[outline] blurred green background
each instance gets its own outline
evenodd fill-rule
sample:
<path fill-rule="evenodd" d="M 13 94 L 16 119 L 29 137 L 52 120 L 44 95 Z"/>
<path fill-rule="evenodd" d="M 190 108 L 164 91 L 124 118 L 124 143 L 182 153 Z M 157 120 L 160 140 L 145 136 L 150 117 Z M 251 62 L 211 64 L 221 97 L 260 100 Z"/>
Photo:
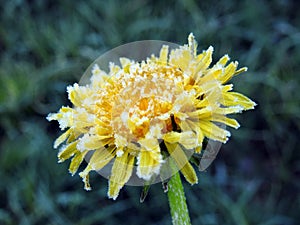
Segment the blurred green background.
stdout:
<path fill-rule="evenodd" d="M 60 134 L 57 122 L 48 123 L 45 118 L 48 113 L 57 111 L 61 105 L 68 105 L 65 87 L 77 81 L 91 62 L 105 51 L 131 41 L 150 39 L 155 39 L 184 44 L 189 33 L 193 32 L 199 42 L 199 51 L 211 45 L 215 47 L 214 60 L 227 53 L 242 66 L 248 66 L 249 72 L 233 79 L 235 89 L 249 96 L 259 104 L 255 110 L 235 116 L 241 123 L 240 130 L 232 130 L 232 139 L 222 149 L 212 166 L 205 172 L 198 172 L 199 184 L 192 187 L 185 183 L 186 194 L 193 224 L 286 225 L 297 225 L 300 220 L 300 153 L 299 149 L 300 113 L 300 31 L 300 5 L 298 1 L 287 0 L 261 1 L 256 0 L 236 1 L 232 0 L 210 1 L 157 1 L 143 0 L 123 1 L 119 0 L 105 1 L 12 0 L 1 1 L 0 8 L 0 175 L 0 224 L 20 224 L 24 225 L 47 224 L 111 225 L 122 224 L 138 225 L 171 224 L 166 195 L 159 184 L 153 185 L 145 202 L 139 204 L 140 187 L 124 187 L 117 201 L 107 200 L 107 181 L 95 173 L 91 174 L 92 192 L 85 192 L 79 175 L 72 177 L 67 172 L 68 162 L 58 165 L 56 157 L 57 151 L 52 148 L 54 139 Z"/>

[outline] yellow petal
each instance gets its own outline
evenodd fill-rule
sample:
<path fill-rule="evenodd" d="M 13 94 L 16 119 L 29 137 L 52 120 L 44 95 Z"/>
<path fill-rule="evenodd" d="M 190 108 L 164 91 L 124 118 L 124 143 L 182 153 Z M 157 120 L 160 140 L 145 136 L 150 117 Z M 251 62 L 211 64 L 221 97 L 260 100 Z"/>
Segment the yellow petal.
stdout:
<path fill-rule="evenodd" d="M 211 80 L 211 81 L 203 83 L 202 83 L 200 87 L 201 87 L 202 91 L 206 94 L 212 91 L 212 90 L 216 91 L 221 90 L 221 85 L 219 81 L 217 80 Z"/>
<path fill-rule="evenodd" d="M 115 151 L 116 147 L 115 146 L 111 146 L 107 148 L 104 147 L 96 150 L 95 151 L 89 161 L 90 162 L 88 162 L 92 169 L 97 171 L 98 170 L 102 169 L 105 166 L 112 160 L 115 155 Z"/>
<path fill-rule="evenodd" d="M 152 138 L 145 138 L 138 141 L 138 143 L 142 145 L 141 146 L 145 149 L 149 151 L 160 152 L 159 144 L 157 140 L 158 139 Z"/>
<path fill-rule="evenodd" d="M 74 121 L 73 118 L 73 114 L 74 110 L 72 108 L 68 107 L 62 107 L 59 111 L 58 113 L 50 113 L 47 117 L 47 119 L 48 121 L 57 120 L 59 123 L 60 128 L 63 130 L 68 127 L 70 127 L 72 126 Z"/>
<path fill-rule="evenodd" d="M 158 174 L 160 170 L 161 163 L 163 162 L 161 153 L 160 152 L 160 147 L 158 142 L 157 139 L 143 139 L 139 141 L 139 142 L 142 146 L 139 154 L 137 160 L 138 158 L 137 165 L 138 163 L 137 171 L 137 175 L 141 178 L 142 178 L 146 180 L 150 180 L 153 174 Z"/>
<path fill-rule="evenodd" d="M 127 65 L 131 63 L 130 59 L 129 59 L 125 57 L 120 57 L 120 60 L 119 58 L 122 68 L 126 67 Z"/>
<path fill-rule="evenodd" d="M 204 99 L 196 101 L 195 106 L 195 108 L 203 108 L 209 105 L 209 102 L 207 98 L 204 98 Z"/>
<path fill-rule="evenodd" d="M 190 33 L 188 37 L 188 43 L 191 54 L 195 57 L 197 56 L 197 41 L 196 41 L 194 36 L 193 33 Z"/>
<path fill-rule="evenodd" d="M 127 153 L 129 152 L 123 152 L 125 153 L 121 156 L 116 158 L 113 165 L 111 173 L 111 176 L 109 180 L 109 184 L 108 197 L 114 199 L 114 200 L 118 197 L 120 189 L 122 188 L 129 179 L 132 173 L 133 166 L 134 162 L 134 156 L 133 156 Z"/>
<path fill-rule="evenodd" d="M 195 84 L 199 84 L 198 85 L 203 83 L 208 82 L 212 80 L 217 80 L 221 73 L 222 73 L 222 69 L 212 69 L 208 71 L 208 73 L 201 77 L 198 77 L 195 82 Z"/>
<path fill-rule="evenodd" d="M 182 144 L 185 148 L 190 149 L 196 148 L 199 145 L 198 140 L 195 133 L 191 131 L 188 131 L 184 132 L 180 132 L 182 133 L 174 132 L 170 132 L 166 134 L 165 134 L 163 138 L 165 142 L 167 142 L 171 144 L 178 143 Z"/>
<path fill-rule="evenodd" d="M 82 133 L 80 133 L 76 131 L 75 131 L 71 128 L 69 129 L 72 129 L 72 131 L 69 136 L 66 142 L 69 143 L 70 143 L 76 140 L 81 134 Z"/>
<path fill-rule="evenodd" d="M 202 148 L 202 144 L 204 139 L 204 135 L 202 131 L 201 130 L 199 125 L 193 121 L 189 120 L 187 120 L 187 122 L 191 129 L 195 132 L 196 132 L 197 138 L 198 138 L 197 143 L 198 141 L 198 146 L 196 146 L 195 151 L 196 153 L 200 153 Z"/>
<path fill-rule="evenodd" d="M 85 134 L 84 136 L 79 139 L 78 146 L 77 146 L 80 151 L 89 150 L 94 150 L 103 147 L 102 140 L 105 139 L 109 138 L 109 136 L 105 136 L 93 135 Z"/>
<path fill-rule="evenodd" d="M 229 115 L 227 114 L 240 113 L 243 109 L 244 108 L 238 105 L 235 106 L 227 107 L 214 109 L 214 113 L 216 114 Z"/>
<path fill-rule="evenodd" d="M 130 59 L 123 57 L 121 57 L 120 60 L 120 62 L 125 73 L 129 73 L 130 72 L 129 68 L 130 68 L 131 63 Z"/>
<path fill-rule="evenodd" d="M 246 67 L 242 67 L 244 68 L 241 68 L 236 71 L 235 70 L 234 76 L 238 75 L 239 74 L 247 71 L 249 69 Z"/>
<path fill-rule="evenodd" d="M 82 152 L 78 151 L 72 159 L 69 167 L 69 171 L 72 175 L 73 176 L 77 171 L 84 158 L 88 151 L 84 151 Z"/>
<path fill-rule="evenodd" d="M 89 173 L 92 169 L 90 165 L 88 164 L 86 168 L 85 167 L 84 171 L 80 172 L 79 175 L 82 179 L 84 183 L 84 189 L 88 191 L 92 189 L 91 188 L 89 181 Z"/>
<path fill-rule="evenodd" d="M 195 119 L 197 120 L 206 118 L 211 117 L 213 112 L 212 111 L 212 107 L 209 106 L 189 113 L 188 114 L 190 118 Z"/>
<path fill-rule="evenodd" d="M 160 153 L 161 152 L 156 152 L 148 151 L 144 149 L 141 149 L 139 156 L 138 154 L 138 158 L 137 165 L 138 163 L 137 172 L 138 177 L 142 178 L 149 181 L 154 174 L 159 174 L 162 161 L 162 157 Z"/>
<path fill-rule="evenodd" d="M 256 107 L 256 103 L 254 102 L 250 99 L 244 95 L 236 92 L 228 92 L 223 95 L 224 97 L 224 105 L 229 106 L 233 106 L 240 105 L 244 110 L 253 109 L 255 105 Z"/>
<path fill-rule="evenodd" d="M 190 131 L 191 129 L 186 120 L 182 120 L 184 121 L 179 121 L 179 124 L 181 131 L 185 132 L 186 131 Z"/>
<path fill-rule="evenodd" d="M 226 84 L 228 85 L 223 85 L 222 88 L 222 92 L 225 93 L 232 90 L 233 88 L 233 84 Z"/>
<path fill-rule="evenodd" d="M 169 49 L 167 45 L 165 45 L 161 48 L 160 52 L 159 61 L 159 63 L 163 65 L 167 65 L 168 57 L 168 49 Z"/>
<path fill-rule="evenodd" d="M 180 127 L 182 131 L 193 131 L 196 133 L 196 137 L 192 137 L 195 139 L 192 143 L 195 143 L 195 151 L 196 153 L 200 153 L 202 144 L 204 137 L 204 135 L 200 128 L 199 123 L 199 121 L 195 122 L 188 119 L 189 120 L 181 121 L 180 123 Z M 170 143 L 175 143 L 175 141 L 172 142 L 172 139 L 170 140 L 167 139 L 171 137 L 167 137 L 163 139 L 167 141 Z"/>
<path fill-rule="evenodd" d="M 107 82 L 110 78 L 105 71 L 101 70 L 97 64 L 95 64 L 92 68 L 92 74 L 90 87 L 93 89 L 96 88 L 96 89 L 103 88 Z"/>
<path fill-rule="evenodd" d="M 80 107 L 83 99 L 81 99 L 79 94 L 77 93 L 80 92 L 79 87 L 79 86 L 76 82 L 73 86 L 69 86 L 67 87 L 68 97 L 71 102 L 76 106 Z"/>
<path fill-rule="evenodd" d="M 225 66 L 226 64 L 230 59 L 230 58 L 227 54 L 225 55 L 221 58 L 219 60 L 217 63 L 217 65 Z"/>
<path fill-rule="evenodd" d="M 176 67 L 179 67 L 181 70 L 186 71 L 188 67 L 193 56 L 192 56 L 190 51 L 187 46 L 183 46 L 178 49 L 172 50 L 169 56 L 169 64 Z"/>
<path fill-rule="evenodd" d="M 231 79 L 234 75 L 236 71 L 238 64 L 238 62 L 231 62 L 225 69 L 222 75 L 220 75 L 220 78 L 219 78 L 222 84 L 225 83 Z"/>
<path fill-rule="evenodd" d="M 109 67 L 110 71 L 109 72 L 109 76 L 113 76 L 118 73 L 121 69 L 121 68 L 113 63 L 109 63 Z"/>
<path fill-rule="evenodd" d="M 238 124 L 237 120 L 230 118 L 227 117 L 223 115 L 214 115 L 211 120 L 211 121 L 220 122 L 224 124 L 234 128 L 236 129 L 240 127 L 239 122 Z"/>
<path fill-rule="evenodd" d="M 181 135 L 180 137 L 180 133 L 176 132 L 172 132 L 174 131 L 166 133 L 163 137 L 164 141 L 170 143 L 178 143 L 178 140 L 179 142 Z"/>
<path fill-rule="evenodd" d="M 196 133 L 192 132 L 194 131 L 190 131 L 188 132 L 182 132 L 181 134 L 181 138 L 179 142 L 181 144 L 187 149 L 193 149 L 200 145 L 199 144 Z"/>
<path fill-rule="evenodd" d="M 205 136 L 211 139 L 225 143 L 227 142 L 228 138 L 229 136 L 230 138 L 230 132 L 221 128 L 213 123 L 209 121 L 205 121 L 203 120 L 199 122 L 200 127 L 202 131 Z"/>
<path fill-rule="evenodd" d="M 178 144 L 172 144 L 165 142 L 165 144 L 170 155 L 174 160 L 177 167 L 182 173 L 187 181 L 191 184 L 195 184 L 199 181 L 198 180 L 197 176 L 193 168 L 189 162 L 187 158 L 180 145 Z"/>
<path fill-rule="evenodd" d="M 198 64 L 195 71 L 194 79 L 197 80 L 196 76 L 198 75 L 202 75 L 201 73 L 199 74 L 198 73 L 208 68 L 212 61 L 213 48 L 211 45 L 207 50 L 202 53 L 203 55 L 202 59 L 201 60 Z"/>
<path fill-rule="evenodd" d="M 77 146 L 78 141 L 75 141 L 69 144 L 65 147 L 60 150 L 58 154 L 59 163 L 60 163 L 68 159 L 74 155 L 74 154 L 78 152 L 78 150 L 76 146 Z"/>
<path fill-rule="evenodd" d="M 187 164 L 183 166 L 180 170 L 183 175 L 185 178 L 191 185 L 196 184 L 198 183 L 198 179 L 195 171 L 191 164 L 188 162 Z"/>
<path fill-rule="evenodd" d="M 68 127 L 70 127 L 74 124 L 74 120 L 73 116 L 74 110 L 72 108 L 66 107 L 62 107 L 59 114 L 60 114 L 58 120 L 60 127 L 62 130 Z"/>
<path fill-rule="evenodd" d="M 61 135 L 55 140 L 54 144 L 54 148 L 56 148 L 68 138 L 70 134 L 71 130 L 72 129 L 69 129 Z"/>
<path fill-rule="evenodd" d="M 103 147 L 99 149 L 95 150 L 88 163 L 88 166 L 80 173 L 79 174 L 82 178 L 85 185 L 85 190 L 90 190 L 91 188 L 89 182 L 89 172 L 93 170 L 95 170 L 96 171 L 101 169 L 109 163 L 115 155 L 115 147 L 113 146 L 108 147 L 110 148 L 105 148 Z"/>

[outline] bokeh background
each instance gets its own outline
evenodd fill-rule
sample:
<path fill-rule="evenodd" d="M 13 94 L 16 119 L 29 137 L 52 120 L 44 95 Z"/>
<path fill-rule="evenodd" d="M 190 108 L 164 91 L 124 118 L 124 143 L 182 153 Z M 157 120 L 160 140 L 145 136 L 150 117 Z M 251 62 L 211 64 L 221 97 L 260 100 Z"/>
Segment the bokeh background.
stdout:
<path fill-rule="evenodd" d="M 184 44 L 189 33 L 193 32 L 199 42 L 199 51 L 211 45 L 215 46 L 214 61 L 228 52 L 233 60 L 239 60 L 241 66 L 248 66 L 250 71 L 233 79 L 235 89 L 249 96 L 258 103 L 257 109 L 235 116 L 241 123 L 240 130 L 232 130 L 232 139 L 222 149 L 214 163 L 204 172 L 198 172 L 199 184 L 192 187 L 185 183 L 186 194 L 193 224 L 227 225 L 295 225 L 300 223 L 300 153 L 299 149 L 300 127 L 300 30 L 300 3 L 295 0 L 253 0 L 239 1 L 231 0 L 195 1 L 191 0 L 167 1 L 134 0 L 130 1 L 113 0 L 109 1 L 92 0 L 88 1 L 28 0 L 2 0 L 0 6 L 0 223 L 10 225 L 20 224 L 24 225 L 47 224 L 110 225 L 123 224 L 138 225 L 171 224 L 167 198 L 160 184 L 153 185 L 144 204 L 139 202 L 141 187 L 124 187 L 117 201 L 107 200 L 107 181 L 95 173 L 91 174 L 92 192 L 85 192 L 79 175 L 71 177 L 67 170 L 68 162 L 58 165 L 56 157 L 57 151 L 52 148 L 54 139 L 60 134 L 57 122 L 48 123 L 45 118 L 48 113 L 57 111 L 61 105 L 69 105 L 65 91 L 67 86 L 77 81 L 91 62 L 104 52 L 125 43 L 138 40 L 155 39 Z"/>

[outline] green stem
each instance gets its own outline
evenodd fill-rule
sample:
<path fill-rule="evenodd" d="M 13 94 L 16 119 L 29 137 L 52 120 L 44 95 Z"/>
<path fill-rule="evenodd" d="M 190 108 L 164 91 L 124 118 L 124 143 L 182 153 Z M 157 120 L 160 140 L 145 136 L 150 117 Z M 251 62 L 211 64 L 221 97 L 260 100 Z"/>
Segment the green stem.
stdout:
<path fill-rule="evenodd" d="M 168 184 L 168 196 L 171 213 L 173 225 L 191 225 L 189 214 L 186 202 L 186 200 L 182 183 L 180 177 L 179 172 L 178 172 L 173 176 L 172 176 Z"/>

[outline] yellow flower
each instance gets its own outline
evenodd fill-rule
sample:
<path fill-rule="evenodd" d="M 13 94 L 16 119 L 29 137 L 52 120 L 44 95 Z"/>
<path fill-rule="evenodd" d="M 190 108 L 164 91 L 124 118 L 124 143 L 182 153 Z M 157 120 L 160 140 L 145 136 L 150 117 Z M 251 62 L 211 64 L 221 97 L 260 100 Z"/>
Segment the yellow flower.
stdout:
<path fill-rule="evenodd" d="M 230 135 L 229 131 L 216 125 L 220 123 L 235 128 L 239 127 L 238 122 L 226 115 L 254 108 L 255 103 L 242 94 L 232 91 L 233 84 L 225 84 L 234 76 L 248 69 L 244 67 L 237 70 L 238 62 L 232 62 L 228 64 L 229 58 L 226 54 L 215 65 L 211 66 L 213 49 L 211 47 L 197 55 L 197 44 L 192 33 L 188 39 L 188 44 L 180 47 L 169 52 L 168 46 L 162 46 L 159 57 L 153 56 L 139 63 L 127 58 L 120 58 L 121 67 L 111 64 L 109 73 L 102 71 L 96 63 L 92 70 L 91 84 L 84 86 L 74 85 L 67 88 L 69 98 L 74 107 L 63 107 L 56 113 L 48 115 L 47 120 L 58 120 L 61 130 L 69 129 L 55 140 L 54 149 L 65 142 L 58 154 L 59 163 L 72 157 L 69 169 L 71 175 L 75 174 L 85 157 L 89 158 L 86 168 L 79 174 L 84 181 L 86 190 L 90 190 L 89 179 L 89 172 L 100 170 L 113 161 L 109 180 L 108 198 L 116 199 L 120 190 L 128 181 L 134 172 L 140 178 L 147 181 L 163 173 L 162 168 L 166 164 L 167 156 L 171 158 L 189 183 L 194 184 L 198 182 L 196 174 L 185 152 L 189 149 L 195 153 L 201 153 L 203 140 L 207 138 L 225 143 Z"/>

